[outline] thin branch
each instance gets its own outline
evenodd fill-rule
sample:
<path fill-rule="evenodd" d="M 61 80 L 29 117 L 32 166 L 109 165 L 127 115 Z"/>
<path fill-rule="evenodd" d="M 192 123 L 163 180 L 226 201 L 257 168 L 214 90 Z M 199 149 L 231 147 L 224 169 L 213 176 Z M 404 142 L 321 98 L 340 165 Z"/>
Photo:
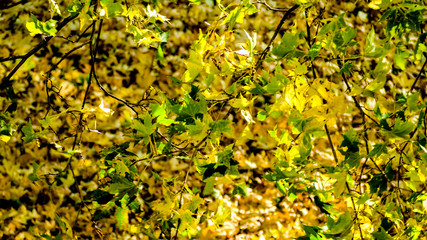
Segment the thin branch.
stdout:
<path fill-rule="evenodd" d="M 86 42 L 72 49 L 65 54 L 61 58 L 57 63 L 52 66 L 52 68 L 46 73 L 49 73 L 58 67 L 58 65 L 70 55 L 70 54 L 86 45 L 90 44 L 89 40 L 88 42 Z"/>
<path fill-rule="evenodd" d="M 73 42 L 79 42 L 80 40 L 87 31 L 91 28 L 94 23 L 93 21 L 79 36 L 76 41 Z"/>
<path fill-rule="evenodd" d="M 339 164 L 338 158 L 335 150 L 334 147 L 330 134 L 329 130 L 328 129 L 328 128 L 326 123 L 324 126 L 328 139 L 330 146 L 331 147 L 334 159 L 337 165 Z"/>
<path fill-rule="evenodd" d="M 105 95 L 114 99 L 124 104 L 129 108 L 137 115 L 138 115 L 138 113 L 131 105 L 131 103 L 127 102 L 127 101 L 115 96 L 107 91 L 102 85 L 98 79 L 98 78 L 95 72 L 94 73 L 94 78 L 99 88 L 103 91 Z"/>
<path fill-rule="evenodd" d="M 358 101 L 355 97 L 356 96 L 351 96 L 353 100 L 354 101 L 357 108 L 358 108 L 362 115 L 362 117 L 366 116 L 367 117 L 377 125 L 379 125 L 379 123 L 369 115 L 365 113 L 363 109 Z M 342 77 L 346 85 L 347 89 L 347 91 L 351 91 L 351 87 L 344 73 L 343 72 Z M 340 68 L 342 68 L 342 63 L 339 61 L 337 61 Z"/>
<path fill-rule="evenodd" d="M 0 85 L 0 89 L 5 89 L 9 88 L 12 84 L 12 80 L 11 79 L 20 67 L 24 64 L 27 59 L 36 53 L 42 48 L 44 48 L 47 44 L 53 37 L 54 36 L 47 36 L 47 37 L 43 39 L 40 43 L 23 56 L 21 60 L 6 77 L 4 77 Z M 78 16 L 77 14 L 68 17 L 58 24 L 57 28 L 56 28 L 58 32 L 67 24 Z"/>
<path fill-rule="evenodd" d="M 364 239 L 363 237 L 363 233 L 360 225 L 360 221 L 358 217 L 358 214 L 354 199 L 352 195 L 351 194 L 351 190 L 347 181 L 346 179 L 346 187 L 348 192 L 349 192 L 353 208 L 355 213 L 355 217 L 353 218 L 357 221 L 358 225 L 357 223 L 359 230 L 360 237 L 362 240 Z"/>
<path fill-rule="evenodd" d="M 277 36 L 286 19 L 288 19 L 291 13 L 296 10 L 299 6 L 300 5 L 294 5 L 293 7 L 286 11 L 286 12 L 282 18 L 275 31 L 267 46 L 262 53 L 255 66 L 255 71 L 259 68 L 262 63 L 267 55 L 273 42 Z"/>
<path fill-rule="evenodd" d="M 12 61 L 14 60 L 21 59 L 25 57 L 25 55 L 20 55 L 16 56 L 12 56 L 4 58 L 0 58 L 0 62 Z"/>
<path fill-rule="evenodd" d="M 355 218 L 358 223 L 359 230 L 361 238 L 362 239 L 363 239 L 363 235 L 358 217 L 357 209 L 355 204 L 353 196 L 351 194 L 351 190 L 348 184 L 347 180 L 345 180 L 346 182 L 346 186 L 347 190 L 350 195 L 350 196 L 355 214 Z M 331 139 L 329 131 L 326 124 L 325 125 L 325 130 L 327 134 L 328 139 L 332 150 L 335 161 L 337 164 L 338 166 L 338 159 L 335 151 L 334 146 Z"/>
<path fill-rule="evenodd" d="M 16 6 L 20 4 L 24 4 L 28 2 L 28 0 L 21 0 L 21 1 L 7 5 L 4 2 L 0 4 L 0 9 L 3 10 L 11 8 Z"/>
<path fill-rule="evenodd" d="M 421 75 L 424 71 L 424 69 L 427 63 L 427 58 L 425 55 L 426 60 L 425 60 L 423 65 L 420 71 L 411 87 L 410 90 L 411 91 L 413 90 L 417 82 L 420 78 Z"/>
<path fill-rule="evenodd" d="M 132 104 L 127 101 L 120 98 L 110 93 L 103 87 L 98 78 L 95 70 L 93 70 L 92 74 L 99 88 L 103 91 L 105 95 L 114 99 L 124 104 L 132 110 L 137 116 L 138 114 L 138 112 L 131 106 Z M 92 54 L 91 55 L 93 56 L 91 62 L 92 67 L 90 68 L 93 69 L 95 69 L 95 60 L 96 52 L 98 48 L 99 39 L 103 20 L 101 18 L 99 26 L 97 39 L 95 48 L 91 50 Z"/>
<path fill-rule="evenodd" d="M 279 12 L 285 12 L 289 10 L 285 9 L 279 8 L 274 8 L 269 5 L 264 1 L 259 1 L 252 3 L 255 4 L 261 4 L 268 8 L 268 10 Z"/>

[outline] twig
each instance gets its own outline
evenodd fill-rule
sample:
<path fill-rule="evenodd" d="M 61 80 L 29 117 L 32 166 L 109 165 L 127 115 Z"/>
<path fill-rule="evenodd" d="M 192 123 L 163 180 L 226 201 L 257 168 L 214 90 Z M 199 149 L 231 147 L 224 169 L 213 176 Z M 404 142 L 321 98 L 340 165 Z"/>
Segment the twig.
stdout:
<path fill-rule="evenodd" d="M 377 125 L 379 125 L 379 123 L 369 115 L 365 113 L 363 109 L 358 101 L 355 97 L 356 96 L 351 96 L 353 100 L 354 101 L 357 108 L 358 108 L 362 115 L 362 117 L 366 116 L 367 117 Z M 344 73 L 343 72 L 342 77 L 346 85 L 347 89 L 347 91 L 351 91 L 351 87 Z M 340 68 L 342 68 L 342 63 L 339 61 L 337 61 Z"/>
<path fill-rule="evenodd" d="M 415 80 L 410 89 L 411 92 L 414 88 L 417 82 L 420 78 L 421 74 L 422 74 L 427 63 L 427 56 L 425 56 L 426 60 L 425 60 L 423 65 Z"/>
<path fill-rule="evenodd" d="M 48 74 L 52 71 L 57 68 L 60 63 L 73 52 L 81 48 L 86 45 L 90 44 L 89 40 L 88 42 L 86 42 L 72 49 L 65 54 L 61 58 L 57 63 L 53 65 L 51 69 L 47 72 Z"/>
<path fill-rule="evenodd" d="M 26 60 L 37 52 L 42 48 L 46 46 L 49 41 L 53 38 L 53 36 L 49 36 L 45 38 L 43 38 L 43 39 L 40 43 L 23 56 L 21 60 L 6 77 L 4 77 L 0 85 L 0 89 L 5 89 L 9 88 L 12 84 L 12 80 L 11 79 L 20 67 L 24 64 Z M 68 17 L 58 24 L 57 28 L 56 28 L 58 32 L 66 25 L 71 21 L 79 15 L 75 14 Z"/>
<path fill-rule="evenodd" d="M 9 4 L 11 5 L 6 5 L 6 3 L 1 3 L 0 5 L 0 9 L 3 10 L 11 8 L 16 6 L 20 4 L 24 4 L 28 2 L 28 0 L 22 0 L 20 1 L 15 3 Z"/>
<path fill-rule="evenodd" d="M 12 61 L 17 59 L 21 59 L 25 57 L 25 55 L 20 55 L 16 56 L 12 56 L 4 58 L 0 58 L 0 62 Z"/>
<path fill-rule="evenodd" d="M 270 40 L 267 46 L 263 51 L 255 66 L 255 71 L 259 68 L 262 63 L 267 55 L 273 42 L 277 36 L 286 19 L 288 19 L 289 15 L 300 6 L 298 5 L 294 5 L 293 7 L 286 11 L 286 12 L 277 26 L 272 38 Z"/>
<path fill-rule="evenodd" d="M 329 130 L 328 129 L 327 124 L 324 125 L 324 126 L 328 139 L 330 146 L 331 147 L 334 158 L 335 161 L 338 166 L 339 163 L 338 158 L 336 153 L 334 147 L 330 134 Z"/>
<path fill-rule="evenodd" d="M 358 223 L 359 232 L 361 237 L 361 239 L 363 239 L 363 235 L 358 217 L 357 209 L 355 204 L 353 196 L 351 194 L 351 190 L 348 184 L 347 180 L 345 180 L 346 187 L 351 199 L 353 207 L 355 214 L 355 218 Z M 329 131 L 326 124 L 325 125 L 325 130 L 327 134 L 328 139 L 332 150 L 335 161 L 338 165 L 338 159 L 335 151 L 334 146 L 331 139 Z"/>
<path fill-rule="evenodd" d="M 252 3 L 255 4 L 261 4 L 267 7 L 269 10 L 279 12 L 284 12 L 288 11 L 287 9 L 275 8 L 274 8 L 269 5 L 264 1 L 259 1 Z"/>
<path fill-rule="evenodd" d="M 93 75 L 96 82 L 99 88 L 103 91 L 105 95 L 114 99 L 124 104 L 129 108 L 137 115 L 138 115 L 138 113 L 131 105 L 131 103 L 127 102 L 127 101 L 115 96 L 107 91 L 102 85 L 98 79 L 98 78 L 95 72 L 94 71 Z"/>

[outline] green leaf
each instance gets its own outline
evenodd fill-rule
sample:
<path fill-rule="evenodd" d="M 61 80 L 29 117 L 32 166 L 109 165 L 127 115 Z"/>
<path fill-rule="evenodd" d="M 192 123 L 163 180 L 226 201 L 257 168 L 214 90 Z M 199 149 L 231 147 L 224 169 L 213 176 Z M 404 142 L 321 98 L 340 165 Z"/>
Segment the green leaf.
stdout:
<path fill-rule="evenodd" d="M 419 110 L 420 107 L 422 107 L 418 105 L 418 101 L 419 93 L 418 91 L 417 93 L 411 94 L 409 94 L 408 98 L 407 96 L 407 100 L 408 110 L 412 112 L 415 111 Z"/>
<path fill-rule="evenodd" d="M 97 190 L 88 192 L 88 193 L 85 198 L 91 199 L 94 201 L 95 201 L 100 204 L 105 204 L 112 200 L 114 197 L 114 195 L 109 193 L 109 192 L 98 189 Z"/>
<path fill-rule="evenodd" d="M 120 183 L 114 183 L 110 185 L 109 192 L 113 194 L 120 194 L 128 192 L 132 190 L 135 186 L 132 182 L 127 181 L 123 181 Z"/>
<path fill-rule="evenodd" d="M 396 136 L 406 139 L 409 139 L 409 133 L 413 130 L 415 126 L 410 122 L 403 121 L 399 118 L 397 118 L 395 123 L 393 127 L 391 132 Z"/>
<path fill-rule="evenodd" d="M 381 155 L 383 153 L 388 153 L 387 146 L 388 142 L 385 143 L 375 144 L 373 149 L 371 151 L 367 156 L 367 158 L 377 157 Z"/>
<path fill-rule="evenodd" d="M 322 43 L 319 41 L 317 42 L 311 46 L 311 47 L 307 55 L 311 58 L 311 62 L 312 61 L 318 56 L 320 52 L 322 47 Z"/>
<path fill-rule="evenodd" d="M 394 171 L 391 160 L 387 165 L 385 171 L 385 173 L 387 177 L 390 181 L 394 180 L 395 171 Z"/>
<path fill-rule="evenodd" d="M 314 202 L 315 204 L 319 209 L 322 213 L 329 214 L 331 209 L 333 206 L 332 204 L 321 201 L 321 200 L 316 194 L 314 197 Z"/>
<path fill-rule="evenodd" d="M 228 30 L 232 30 L 233 29 L 235 24 L 238 23 L 242 23 L 244 18 L 244 13 L 242 10 L 244 9 L 241 7 L 237 7 L 229 13 L 225 20 L 224 20 L 222 24 L 226 24 L 227 23 L 229 24 L 228 29 Z"/>
<path fill-rule="evenodd" d="M 341 144 L 340 147 L 339 151 L 344 155 L 347 157 L 350 156 L 351 153 L 358 153 L 359 151 L 359 147 L 357 146 L 361 143 L 359 143 L 359 138 L 355 130 L 353 129 L 352 129 L 348 131 L 343 135 L 344 139 Z"/>
<path fill-rule="evenodd" d="M 249 92 L 255 95 L 262 95 L 266 93 L 267 92 L 260 84 L 256 83 L 254 83 L 255 87 L 249 90 Z M 234 84 L 233 85 L 236 89 L 236 85 Z M 234 90 L 237 91 L 237 90 L 238 89 Z"/>
<path fill-rule="evenodd" d="M 153 124 L 152 121 L 150 114 L 146 114 L 143 119 L 139 119 L 134 121 L 134 123 L 133 128 L 144 138 L 149 136 L 154 133 L 157 127 L 157 124 Z"/>
<path fill-rule="evenodd" d="M 345 190 L 347 185 L 347 174 L 343 173 L 336 173 L 334 176 L 337 180 L 334 185 L 334 189 L 333 187 L 335 197 L 340 197 Z"/>
<path fill-rule="evenodd" d="M 46 234 L 41 234 L 43 235 L 39 235 L 42 237 L 49 240 L 52 240 L 52 237 L 50 235 Z M 60 231 L 58 234 L 59 236 Z"/>
<path fill-rule="evenodd" d="M 357 67 L 355 67 L 355 66 L 347 62 L 346 62 L 342 68 L 340 69 L 339 74 L 342 75 L 344 73 L 349 76 L 351 76 L 351 70 Z"/>
<path fill-rule="evenodd" d="M 55 240 L 62 240 L 62 233 L 61 232 L 57 232 L 59 233 L 55 236 Z"/>
<path fill-rule="evenodd" d="M 128 214 L 129 210 L 128 209 L 120 207 L 117 207 L 116 209 L 115 216 L 117 220 L 117 226 L 120 228 L 124 228 L 127 224 L 128 226 L 129 220 Z"/>
<path fill-rule="evenodd" d="M 288 195 L 287 190 L 284 184 L 281 180 L 277 180 L 279 181 L 276 181 L 276 185 L 280 193 L 284 195 L 282 196 L 286 196 Z"/>
<path fill-rule="evenodd" d="M 107 18 L 112 17 L 118 16 L 121 12 L 122 10 L 121 1 L 109 0 L 100 0 L 101 6 L 102 6 L 106 13 Z"/>
<path fill-rule="evenodd" d="M 238 194 L 244 196 L 246 196 L 248 191 L 247 188 L 247 187 L 244 183 L 240 183 L 236 185 L 235 186 L 231 194 L 233 195 L 237 195 Z"/>
<path fill-rule="evenodd" d="M 278 81 L 277 80 L 276 78 L 272 78 L 272 81 L 265 86 L 264 88 L 266 91 L 267 92 L 271 94 L 275 94 L 283 89 L 283 87 L 284 87 L 282 83 Z"/>
<path fill-rule="evenodd" d="M 370 198 L 368 193 L 366 192 L 362 194 L 362 195 L 356 203 L 356 204 L 361 205 L 366 204 L 364 203 L 370 199 Z"/>
<path fill-rule="evenodd" d="M 31 36 L 34 36 L 38 34 L 44 34 L 48 35 L 55 36 L 55 35 L 57 31 L 55 27 L 57 21 L 52 19 L 51 19 L 46 22 L 40 22 L 32 13 L 31 15 L 31 20 L 33 20 L 28 22 L 27 21 L 26 26 L 29 31 Z"/>
<path fill-rule="evenodd" d="M 329 23 L 324 25 L 320 30 L 318 35 L 320 36 L 335 30 L 337 26 L 336 21 L 333 21 Z"/>
<path fill-rule="evenodd" d="M 43 166 L 43 163 L 41 164 L 40 165 L 35 162 L 33 162 L 32 165 L 33 165 L 33 169 L 32 173 L 28 175 L 28 179 L 32 181 L 37 181 L 41 180 L 36 174 L 39 168 Z"/>
<path fill-rule="evenodd" d="M 232 129 L 229 125 L 232 123 L 228 120 L 218 120 L 220 121 L 215 121 L 210 123 L 209 126 L 211 130 L 212 133 L 218 132 L 221 133 L 225 133 L 232 134 Z"/>
<path fill-rule="evenodd" d="M 61 228 L 61 229 L 65 230 L 66 229 L 66 225 L 64 221 L 60 218 L 56 212 L 54 214 L 56 220 L 58 224 Z"/>
<path fill-rule="evenodd" d="M 67 7 L 67 11 L 70 13 L 72 14 L 70 15 L 75 15 L 80 14 L 82 9 L 83 9 L 83 6 L 79 1 L 75 1 Z"/>
<path fill-rule="evenodd" d="M 156 172 L 152 171 L 152 173 L 155 178 L 156 179 L 160 181 L 164 181 L 162 179 Z"/>
<path fill-rule="evenodd" d="M 389 52 L 387 51 L 390 50 L 385 47 L 376 46 L 375 43 L 375 31 L 374 27 L 372 27 L 366 38 L 365 45 L 365 53 L 366 57 L 379 58 L 384 56 Z"/>
<path fill-rule="evenodd" d="M 204 199 L 200 198 L 199 195 L 195 195 L 192 199 L 190 203 L 189 204 L 188 208 L 191 212 L 195 212 L 204 202 Z"/>
<path fill-rule="evenodd" d="M 30 143 L 31 142 L 36 139 L 37 139 L 38 136 L 33 129 L 31 122 L 31 119 L 29 119 L 28 123 L 29 124 L 23 127 L 22 128 L 22 132 L 23 132 L 25 136 L 23 140 L 24 140 L 24 144 Z"/>
<path fill-rule="evenodd" d="M 223 165 L 229 168 L 234 165 L 236 165 L 239 163 L 235 160 L 234 159 L 234 154 L 232 148 L 233 148 L 233 144 L 231 144 L 227 146 L 224 151 L 217 154 L 218 159 L 217 166 L 217 167 Z"/>
<path fill-rule="evenodd" d="M 374 233 L 372 233 L 372 237 L 373 236 L 375 240 L 390 240 L 392 239 L 382 227 L 380 227 L 380 231 L 378 231 Z"/>
<path fill-rule="evenodd" d="M 12 126 L 4 121 L 5 120 L 0 120 L 0 141 L 2 141 L 7 143 L 10 139 L 12 135 L 13 131 Z"/>
<path fill-rule="evenodd" d="M 353 224 L 353 220 L 351 214 L 348 212 L 343 213 L 345 214 L 340 215 L 337 221 L 335 221 L 330 217 L 328 217 L 328 223 L 327 221 L 328 230 L 324 232 L 326 233 L 324 234 L 332 235 L 336 235 L 345 236 L 350 230 Z"/>
<path fill-rule="evenodd" d="M 282 36 L 282 41 L 279 46 L 274 47 L 272 50 L 272 54 L 279 57 L 280 58 L 284 57 L 289 53 L 295 49 L 298 45 L 298 33 L 294 35 L 293 35 L 289 33 L 285 33 L 283 37 Z"/>
<path fill-rule="evenodd" d="M 406 69 L 407 59 L 409 58 L 410 54 L 409 52 L 404 51 L 400 51 L 396 50 L 394 62 L 397 68 L 398 68 L 405 71 Z"/>
<path fill-rule="evenodd" d="M 214 189 L 215 179 L 214 177 L 209 177 L 211 178 L 207 178 L 205 182 L 206 182 L 206 184 L 203 191 L 203 195 L 209 195 L 213 193 Z"/>
<path fill-rule="evenodd" d="M 227 207 L 222 204 L 220 204 L 215 215 L 213 216 L 212 221 L 217 224 L 219 225 L 222 224 L 231 217 L 231 212 L 230 208 Z"/>
<path fill-rule="evenodd" d="M 310 226 L 302 224 L 303 231 L 304 231 L 306 235 L 305 236 L 301 236 L 295 239 L 298 240 L 321 240 L 322 238 L 322 236 L 317 233 L 321 232 L 321 228 L 320 228 L 316 226 Z"/>
<path fill-rule="evenodd" d="M 262 122 L 263 121 L 270 115 L 265 111 L 260 111 L 259 113 L 258 111 L 257 118 L 258 120 Z"/>
<path fill-rule="evenodd" d="M 380 195 L 385 191 L 387 190 L 387 179 L 381 174 L 375 174 L 369 182 L 370 189 L 370 193 L 377 193 Z"/>

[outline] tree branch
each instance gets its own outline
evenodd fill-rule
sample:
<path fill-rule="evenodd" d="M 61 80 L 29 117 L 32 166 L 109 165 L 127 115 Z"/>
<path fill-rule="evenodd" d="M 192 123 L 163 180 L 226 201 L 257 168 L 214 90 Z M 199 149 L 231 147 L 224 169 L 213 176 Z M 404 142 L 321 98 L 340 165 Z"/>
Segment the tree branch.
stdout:
<path fill-rule="evenodd" d="M 264 1 L 259 1 L 252 3 L 255 4 L 261 4 L 267 7 L 269 10 L 279 12 L 286 12 L 289 10 L 280 8 L 274 8 L 269 5 Z"/>
<path fill-rule="evenodd" d="M 288 19 L 290 14 L 300 6 L 298 5 L 294 5 L 293 7 L 286 11 L 286 12 L 282 18 L 275 31 L 267 46 L 262 53 L 255 66 L 255 71 L 259 68 L 262 63 L 267 55 L 273 42 L 277 36 L 286 19 Z"/>
<path fill-rule="evenodd" d="M 12 84 L 12 80 L 11 79 L 20 67 L 24 64 L 27 59 L 36 53 L 42 48 L 46 46 L 49 41 L 53 38 L 53 36 L 49 36 L 45 38 L 42 39 L 44 40 L 39 43 L 39 44 L 32 49 L 26 54 L 22 56 L 16 56 L 18 57 L 22 57 L 21 61 L 17 64 L 9 74 L 5 77 L 3 79 L 0 85 L 0 89 L 5 89 L 9 88 Z M 76 15 L 72 15 L 66 18 L 61 22 L 58 25 L 56 29 L 59 31 L 67 24 L 71 21 L 78 16 L 77 13 Z"/>
<path fill-rule="evenodd" d="M 24 4 L 28 2 L 28 0 L 21 0 L 21 1 L 14 3 L 12 3 L 8 5 L 6 5 L 6 2 L 4 2 L 0 3 L 0 9 L 3 10 L 11 8 L 16 6 L 20 4 Z"/>
<path fill-rule="evenodd" d="M 427 63 L 427 56 L 425 56 L 426 58 L 426 60 L 425 60 L 423 65 L 420 71 L 411 87 L 410 90 L 411 91 L 413 90 L 416 84 L 420 78 L 421 75 L 424 71 L 424 69 Z"/>

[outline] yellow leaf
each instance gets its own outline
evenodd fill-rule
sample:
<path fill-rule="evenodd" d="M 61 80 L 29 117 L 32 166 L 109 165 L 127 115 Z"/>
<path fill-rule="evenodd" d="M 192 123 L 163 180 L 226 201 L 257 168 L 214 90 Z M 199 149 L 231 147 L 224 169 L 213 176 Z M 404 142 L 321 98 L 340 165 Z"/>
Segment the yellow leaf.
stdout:
<path fill-rule="evenodd" d="M 1 135 L 0 138 L 0 140 L 7 143 L 10 139 L 12 137 L 5 135 Z"/>

